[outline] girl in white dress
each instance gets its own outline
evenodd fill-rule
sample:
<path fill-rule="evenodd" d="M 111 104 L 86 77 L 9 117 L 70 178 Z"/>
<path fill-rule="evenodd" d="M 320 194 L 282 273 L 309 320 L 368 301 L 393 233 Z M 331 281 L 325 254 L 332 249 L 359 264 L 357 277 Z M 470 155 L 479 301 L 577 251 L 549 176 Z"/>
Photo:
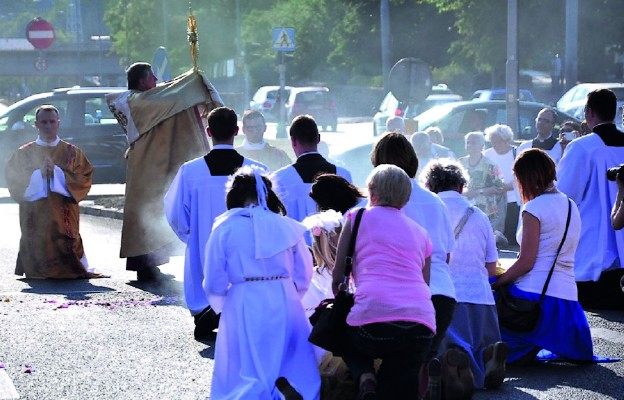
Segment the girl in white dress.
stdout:
<path fill-rule="evenodd" d="M 276 384 L 277 378 L 284 377 L 306 399 L 318 399 L 320 390 L 320 379 L 312 345 L 307 340 L 310 330 L 300 299 L 308 289 L 312 271 L 312 258 L 304 240 L 306 228 L 301 224 L 283 215 L 284 207 L 271 188 L 271 182 L 257 171 L 245 166 L 233 176 L 228 188 L 226 200 L 228 211 L 215 220 L 213 231 L 206 248 L 205 276 L 209 277 L 203 285 L 214 311 L 222 313 L 216 345 L 214 370 L 211 391 L 211 399 L 281 399 Z"/>

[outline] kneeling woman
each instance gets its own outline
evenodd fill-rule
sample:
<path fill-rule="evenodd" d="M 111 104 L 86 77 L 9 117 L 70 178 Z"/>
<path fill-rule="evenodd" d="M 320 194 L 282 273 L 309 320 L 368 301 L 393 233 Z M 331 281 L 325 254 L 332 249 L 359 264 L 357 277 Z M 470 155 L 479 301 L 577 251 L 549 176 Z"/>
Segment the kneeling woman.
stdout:
<path fill-rule="evenodd" d="M 577 206 L 555 187 L 556 171 L 554 162 L 542 149 L 530 149 L 521 153 L 515 161 L 513 169 L 523 203 L 521 225 L 517 237 L 520 247 L 519 259 L 493 283 L 492 288 L 511 283 L 510 292 L 513 296 L 538 301 L 550 270 L 556 257 L 556 263 L 542 306 L 542 315 L 535 329 L 528 333 L 515 332 L 501 327 L 502 340 L 509 345 L 508 362 L 530 363 L 541 349 L 545 349 L 560 357 L 574 361 L 593 361 L 593 346 L 588 322 L 578 299 L 574 271 L 574 258 L 580 235 L 580 218 Z M 570 217 L 567 235 L 558 256 L 557 252 L 564 233 L 570 207 Z"/>
<path fill-rule="evenodd" d="M 422 227 L 405 215 L 401 209 L 410 198 L 411 184 L 409 177 L 403 170 L 393 165 L 383 164 L 376 167 L 368 178 L 370 205 L 362 214 L 359 229 L 356 235 L 352 274 L 356 288 L 354 305 L 347 318 L 349 348 L 345 350 L 343 357 L 359 387 L 358 399 L 376 399 L 376 391 L 384 399 L 416 399 L 418 391 L 418 371 L 429 350 L 435 331 L 435 314 L 428 285 L 431 260 L 432 245 L 427 233 Z M 336 294 L 343 280 L 346 256 L 354 222 L 354 210 L 349 213 L 339 240 L 333 278 L 333 289 Z M 377 357 L 383 360 L 376 377 L 373 362 Z"/>
<path fill-rule="evenodd" d="M 320 378 L 312 346 L 307 340 L 310 330 L 300 299 L 308 289 L 312 271 L 312 259 L 304 239 L 306 228 L 301 224 L 280 214 L 285 213 L 284 206 L 272 190 L 270 180 L 248 167 L 244 167 L 231 178 L 226 199 L 227 211 L 215 220 L 213 231 L 206 248 L 204 289 L 214 310 L 222 313 L 216 345 L 214 370 L 210 398 L 219 399 L 281 399 L 276 386 L 277 377 L 285 377 L 304 399 L 318 399 L 320 390 Z"/>

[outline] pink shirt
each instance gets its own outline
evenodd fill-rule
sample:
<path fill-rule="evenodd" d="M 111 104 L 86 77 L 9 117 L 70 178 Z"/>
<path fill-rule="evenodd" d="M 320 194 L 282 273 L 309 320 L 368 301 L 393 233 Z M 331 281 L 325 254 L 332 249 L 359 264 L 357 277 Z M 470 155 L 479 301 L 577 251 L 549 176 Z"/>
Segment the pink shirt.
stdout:
<path fill-rule="evenodd" d="M 432 244 L 426 231 L 419 225 L 408 217 L 400 210 L 390 207 L 375 206 L 366 210 L 363 214 L 356 240 L 353 272 L 352 272 L 355 288 L 355 303 L 347 318 L 347 323 L 352 326 L 359 326 L 372 323 L 395 321 L 409 321 L 423 324 L 435 332 L 435 313 L 431 300 L 431 293 L 423 277 L 422 270 L 426 258 L 432 255 Z M 350 211 L 352 227 L 356 209 Z"/>

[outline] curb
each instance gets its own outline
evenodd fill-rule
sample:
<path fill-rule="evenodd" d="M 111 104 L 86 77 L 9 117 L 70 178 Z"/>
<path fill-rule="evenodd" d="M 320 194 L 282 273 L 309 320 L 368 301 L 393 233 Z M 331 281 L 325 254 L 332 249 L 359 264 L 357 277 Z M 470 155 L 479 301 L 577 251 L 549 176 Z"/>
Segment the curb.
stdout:
<path fill-rule="evenodd" d="M 85 200 L 79 203 L 80 213 L 82 214 L 100 217 L 123 220 L 123 210 L 117 209 L 107 208 L 100 206 L 94 204 L 94 201 L 90 200 Z"/>

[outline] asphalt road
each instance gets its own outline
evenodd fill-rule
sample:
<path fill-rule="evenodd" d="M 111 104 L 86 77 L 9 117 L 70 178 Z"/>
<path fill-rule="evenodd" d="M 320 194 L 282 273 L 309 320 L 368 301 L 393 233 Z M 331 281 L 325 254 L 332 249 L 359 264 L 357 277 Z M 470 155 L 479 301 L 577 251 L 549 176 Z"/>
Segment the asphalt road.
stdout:
<path fill-rule="evenodd" d="M 198 342 L 192 336 L 193 323 L 185 307 L 182 292 L 182 257 L 174 257 L 171 263 L 164 266 L 162 271 L 176 275 L 176 279 L 164 285 L 142 285 L 136 282 L 134 273 L 124 271 L 124 262 L 118 258 L 121 224 L 119 220 L 86 215 L 81 218 L 82 234 L 90 264 L 112 277 L 87 281 L 54 281 L 28 280 L 15 276 L 13 272 L 19 237 L 17 205 L 9 203 L 0 204 L 0 331 L 0 399 L 92 399 L 208 399 L 213 368 L 214 341 Z M 477 392 L 473 399 L 624 399 L 624 362 L 613 363 L 580 366 L 567 364 L 537 364 L 530 367 L 510 367 L 504 385 L 498 390 Z M 624 353 L 624 312 L 587 312 L 593 335 L 596 355 L 621 358 Z M 514 253 L 501 252 L 505 265 L 512 261 Z"/>

